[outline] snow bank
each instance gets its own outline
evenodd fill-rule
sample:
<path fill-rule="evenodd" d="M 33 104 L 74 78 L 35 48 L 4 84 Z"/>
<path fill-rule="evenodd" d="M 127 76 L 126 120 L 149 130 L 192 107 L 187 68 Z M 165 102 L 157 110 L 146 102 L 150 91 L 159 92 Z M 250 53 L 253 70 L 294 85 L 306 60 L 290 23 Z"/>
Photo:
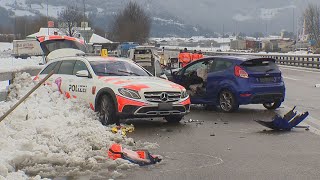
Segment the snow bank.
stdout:
<path fill-rule="evenodd" d="M 0 51 L 3 51 L 1 52 L 6 51 L 11 51 L 13 48 L 13 43 L 7 42 L 0 42 Z"/>
<path fill-rule="evenodd" d="M 11 57 L 2 57 L 2 59 L 0 54 L 0 70 L 3 71 L 8 71 L 8 69 L 19 68 L 27 66 L 35 66 L 42 62 L 42 57 L 35 57 L 24 59 Z"/>
<path fill-rule="evenodd" d="M 13 46 L 13 44 L 8 42 L 0 42 L 0 57 L 10 57 L 12 52 Z"/>
<path fill-rule="evenodd" d="M 9 54 L 5 49 L 8 48 L 10 49 L 9 45 L 11 44 L 12 47 L 12 43 L 0 43 L 0 73 L 2 72 L 17 71 L 25 69 L 27 67 L 44 67 L 42 66 L 37 65 L 42 62 L 42 57 L 35 57 L 24 59 L 19 58 L 15 58 L 11 56 L 11 49 Z M 9 85 L 8 81 L 0 81 L 0 92 L 3 91 L 5 91 L 7 86 Z"/>
<path fill-rule="evenodd" d="M 41 179 L 41 177 L 74 176 L 90 175 L 91 173 L 102 171 L 110 177 L 122 177 L 121 171 L 135 167 L 136 166 L 123 160 L 113 161 L 107 158 L 107 149 L 109 145 L 115 142 L 120 143 L 129 148 L 146 148 L 150 147 L 150 143 L 145 143 L 135 144 L 132 138 L 124 138 L 117 134 L 112 134 L 109 127 L 103 126 L 98 120 L 97 114 L 91 110 L 87 104 L 77 99 L 67 99 L 59 93 L 57 87 L 42 86 L 34 93 L 2 122 L 0 122 L 0 180 L 5 178 L 10 179 L 28 179 L 28 176 L 35 176 L 34 179 Z M 0 116 L 6 112 L 10 107 L 28 92 L 35 84 L 28 73 L 18 74 L 13 84 L 9 86 L 10 92 L 8 102 L 0 102 Z"/>

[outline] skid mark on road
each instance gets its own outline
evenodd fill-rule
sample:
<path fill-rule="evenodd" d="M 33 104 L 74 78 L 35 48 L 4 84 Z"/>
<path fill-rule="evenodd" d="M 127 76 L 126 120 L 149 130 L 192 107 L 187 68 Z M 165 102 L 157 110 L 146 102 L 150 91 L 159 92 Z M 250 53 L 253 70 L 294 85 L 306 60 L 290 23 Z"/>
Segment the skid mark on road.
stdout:
<path fill-rule="evenodd" d="M 178 152 L 161 152 L 164 154 L 168 154 L 168 155 L 164 155 L 165 158 L 163 159 L 168 159 L 168 161 L 173 160 L 180 160 L 178 161 L 184 160 L 188 157 L 190 158 L 194 157 L 194 159 L 201 160 L 203 161 L 201 162 L 209 162 L 209 163 L 202 165 L 200 165 L 187 163 L 185 164 L 190 166 L 191 167 L 186 167 L 172 168 L 165 170 L 159 171 L 161 174 L 171 172 L 175 173 L 179 171 L 179 172 L 183 171 L 198 170 L 204 168 L 213 167 L 221 164 L 224 162 L 221 158 L 214 156 L 206 154 L 196 153 Z M 172 158 L 170 155 L 175 156 L 175 158 Z M 182 164 L 181 161 L 180 164 Z"/>

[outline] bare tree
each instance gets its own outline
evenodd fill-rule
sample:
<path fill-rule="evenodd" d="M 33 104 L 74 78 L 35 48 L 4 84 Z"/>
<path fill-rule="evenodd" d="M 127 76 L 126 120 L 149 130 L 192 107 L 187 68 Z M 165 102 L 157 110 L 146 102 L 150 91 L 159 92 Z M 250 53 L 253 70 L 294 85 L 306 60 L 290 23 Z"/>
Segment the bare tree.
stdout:
<path fill-rule="evenodd" d="M 115 16 L 114 22 L 112 24 L 111 35 L 113 39 L 113 40 L 121 42 L 137 42 L 142 43 L 147 41 L 149 37 L 151 25 L 151 20 L 147 13 L 135 2 L 129 2 L 125 8 Z"/>
<path fill-rule="evenodd" d="M 306 9 L 304 11 L 303 16 L 305 23 L 306 27 L 305 28 L 307 34 L 309 34 L 309 37 L 310 39 L 315 41 L 315 46 L 319 48 L 320 46 L 320 9 L 318 5 L 310 3 Z"/>
<path fill-rule="evenodd" d="M 58 19 L 60 23 L 60 31 L 61 31 L 67 35 L 73 37 L 75 36 L 77 32 L 76 33 L 75 26 L 76 28 L 78 24 L 79 25 L 84 18 L 82 13 L 78 7 L 73 5 L 74 6 L 69 6 L 60 13 L 59 12 Z"/>

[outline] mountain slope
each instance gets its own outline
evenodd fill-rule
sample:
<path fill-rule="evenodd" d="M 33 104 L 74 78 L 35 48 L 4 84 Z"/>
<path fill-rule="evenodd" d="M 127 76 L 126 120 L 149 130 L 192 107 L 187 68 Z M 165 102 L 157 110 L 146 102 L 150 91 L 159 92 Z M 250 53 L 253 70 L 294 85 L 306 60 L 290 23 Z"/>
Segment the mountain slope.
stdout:
<path fill-rule="evenodd" d="M 84 5 L 82 0 L 74 0 L 68 1 L 62 0 L 48 1 L 49 5 L 42 3 L 46 1 L 40 0 L 0 0 L 0 6 L 10 11 L 14 11 L 16 16 L 27 16 L 48 15 L 53 17 L 57 17 L 59 13 L 68 5 L 73 5 L 78 6 L 79 10 L 85 10 L 86 14 L 89 15 L 93 26 L 108 30 L 113 19 L 114 19 L 114 15 L 122 9 L 128 1 L 124 0 L 110 0 L 106 1 L 96 0 L 85 0 L 86 4 Z M 151 36 L 161 37 L 165 36 L 169 36 L 188 37 L 196 35 L 214 35 L 214 33 L 209 30 L 204 29 L 198 25 L 194 26 L 190 24 L 185 23 L 169 13 L 160 5 L 157 2 L 149 0 L 141 0 L 138 1 L 150 16 L 152 20 Z"/>

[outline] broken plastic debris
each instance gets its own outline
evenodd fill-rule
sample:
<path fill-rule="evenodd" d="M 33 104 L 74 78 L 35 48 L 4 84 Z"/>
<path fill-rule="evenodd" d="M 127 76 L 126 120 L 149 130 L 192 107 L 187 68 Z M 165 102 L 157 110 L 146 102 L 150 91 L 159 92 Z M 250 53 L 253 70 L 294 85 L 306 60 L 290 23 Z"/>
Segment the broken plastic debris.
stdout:
<path fill-rule="evenodd" d="M 111 130 L 112 133 L 117 134 L 117 133 L 123 135 L 121 136 L 126 137 L 127 132 L 129 132 L 130 133 L 134 131 L 134 127 L 131 123 L 131 125 L 117 126 L 112 127 Z"/>
<path fill-rule="evenodd" d="M 190 123 L 194 122 L 198 124 L 201 124 L 205 121 L 195 120 L 189 119 L 188 121 L 184 121 L 184 123 Z"/>
<path fill-rule="evenodd" d="M 318 88 L 320 87 L 320 84 L 315 84 L 315 87 Z"/>
<path fill-rule="evenodd" d="M 293 128 L 309 128 L 309 126 L 296 126 L 300 123 L 310 114 L 307 112 L 305 112 L 302 114 L 297 115 L 297 112 L 293 112 L 296 107 L 295 107 L 282 117 L 279 115 L 274 116 L 271 122 L 261 121 L 255 121 L 262 125 L 271 129 L 276 130 L 282 130 L 289 131 Z"/>

